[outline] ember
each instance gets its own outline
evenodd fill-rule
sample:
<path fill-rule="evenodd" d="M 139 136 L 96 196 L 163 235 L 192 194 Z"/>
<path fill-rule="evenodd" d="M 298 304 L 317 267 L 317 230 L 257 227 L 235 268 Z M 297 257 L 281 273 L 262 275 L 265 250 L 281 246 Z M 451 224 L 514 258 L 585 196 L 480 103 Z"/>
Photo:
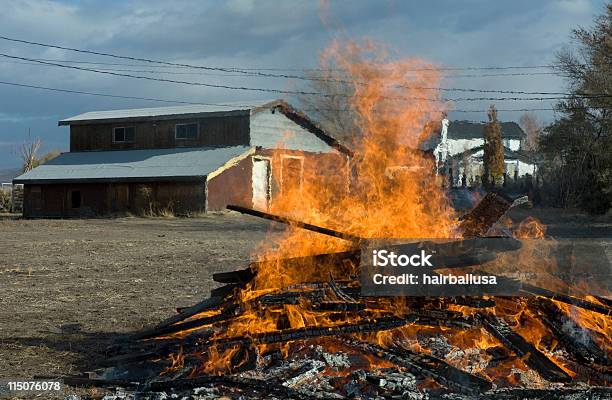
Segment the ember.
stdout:
<path fill-rule="evenodd" d="M 256 255 L 257 261 L 240 270 L 214 275 L 216 281 L 225 284 L 200 303 L 186 308 L 153 328 L 141 332 L 114 350 L 115 356 L 108 361 L 113 367 L 100 371 L 91 383 L 136 386 L 142 391 L 198 393 L 206 398 L 240 395 L 255 398 L 424 398 L 429 394 L 456 396 L 484 394 L 493 398 L 539 398 L 552 392 L 605 397 L 612 395 L 612 390 L 588 385 L 610 386 L 609 332 L 610 304 L 598 298 L 579 298 L 532 285 L 523 286 L 524 297 L 363 297 L 359 285 L 360 244 L 372 238 L 449 238 L 455 241 L 484 236 L 511 207 L 525 201 L 490 192 L 469 214 L 459 218 L 450 205 L 432 159 L 416 149 L 423 138 L 422 127 L 430 120 L 439 119 L 446 106 L 421 88 L 437 86 L 438 77 L 429 64 L 416 60 L 386 62 L 371 43 L 364 49 L 352 44 L 335 43 L 323 54 L 324 62 L 332 59 L 355 81 L 355 95 L 351 100 L 364 136 L 359 142 L 353 166 L 355 176 L 350 188 L 307 175 L 298 189 L 285 190 L 269 212 L 233 206 L 227 208 L 290 225 L 284 236 L 264 242 Z M 478 256 L 446 258 L 447 268 L 479 264 L 492 258 L 484 249 Z M 544 236 L 543 227 L 534 220 L 527 220 L 514 232 L 517 238 Z M 411 165 L 390 177 L 387 170 Z"/>

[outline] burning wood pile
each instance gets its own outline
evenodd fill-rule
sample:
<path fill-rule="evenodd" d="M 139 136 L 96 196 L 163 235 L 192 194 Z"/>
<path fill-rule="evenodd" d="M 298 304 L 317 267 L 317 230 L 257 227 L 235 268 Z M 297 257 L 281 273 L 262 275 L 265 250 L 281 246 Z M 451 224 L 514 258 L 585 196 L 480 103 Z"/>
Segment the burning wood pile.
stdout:
<path fill-rule="evenodd" d="M 230 209 L 290 225 L 282 234 L 270 234 L 253 255 L 256 261 L 237 271 L 213 275 L 213 279 L 223 285 L 200 303 L 178 310 L 177 314 L 110 350 L 109 367 L 86 376 L 66 378 L 65 383 L 122 386 L 137 390 L 142 398 L 161 398 L 173 394 L 180 398 L 289 398 L 294 399 L 345 398 L 416 399 L 442 397 L 452 399 L 483 398 L 500 399 L 563 398 L 611 398 L 610 323 L 612 304 L 608 298 L 581 297 L 543 287 L 535 282 L 522 285 L 518 296 L 364 296 L 359 278 L 363 242 L 391 238 L 440 238 L 460 243 L 487 236 L 505 234 L 504 251 L 517 250 L 521 243 L 511 237 L 542 237 L 543 229 L 535 220 L 526 220 L 516 229 L 497 224 L 509 208 L 519 203 L 492 192 L 485 196 L 473 210 L 459 219 L 449 202 L 442 176 L 437 175 L 432 155 L 417 149 L 430 132 L 422 132 L 429 122 L 439 120 L 447 107 L 431 89 L 438 86 L 439 77 L 432 65 L 416 60 L 386 62 L 379 53 L 367 58 L 364 53 L 377 51 L 371 44 L 365 50 L 353 44 L 336 43 L 323 53 L 321 62 L 344 72 L 342 80 L 355 81 L 348 102 L 361 133 L 348 171 L 321 164 L 315 170 L 306 169 L 295 182 L 282 179 L 282 159 L 271 159 L 273 178 L 279 189 L 268 213 L 234 206 Z M 466 254 L 449 254 L 443 261 L 444 268 L 470 267 L 476 269 L 498 256 L 486 249 Z M 519 269 L 544 269 L 551 259 L 527 253 Z"/>
<path fill-rule="evenodd" d="M 596 328 L 612 316 L 612 303 L 604 298 L 580 299 L 528 285 L 523 288 L 526 297 L 362 297 L 357 275 L 361 253 L 357 247 L 347 251 L 252 263 L 243 269 L 214 275 L 213 280 L 225 285 L 212 291 L 211 297 L 190 307 L 179 309 L 177 314 L 110 350 L 116 354 L 108 360 L 112 366 L 84 376 L 64 378 L 67 384 L 123 386 L 138 391 L 143 398 L 163 398 L 167 394 L 178 394 L 180 398 L 290 398 L 294 399 L 343 398 L 419 399 L 438 396 L 453 399 L 480 397 L 516 399 L 547 398 L 609 398 L 611 371 L 609 332 Z M 462 219 L 461 228 L 470 235 L 485 232 L 514 204 L 494 193 L 489 193 L 476 208 Z M 259 271 L 278 263 L 297 274 L 313 278 L 276 290 L 255 291 L 253 286 Z M 355 242 L 356 238 L 343 233 L 262 212 L 235 206 L 231 209 Z M 474 260 L 458 259 L 463 266 L 474 264 Z M 299 272 L 307 267 L 310 273 Z"/>

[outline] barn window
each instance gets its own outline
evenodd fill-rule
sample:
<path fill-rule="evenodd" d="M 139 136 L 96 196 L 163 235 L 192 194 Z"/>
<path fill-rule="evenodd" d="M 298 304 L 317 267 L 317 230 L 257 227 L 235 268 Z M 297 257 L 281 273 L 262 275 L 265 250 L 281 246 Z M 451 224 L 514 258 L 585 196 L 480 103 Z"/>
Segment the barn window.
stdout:
<path fill-rule="evenodd" d="M 197 139 L 198 135 L 198 123 L 190 123 L 188 124 L 177 124 L 175 128 L 175 139 Z"/>
<path fill-rule="evenodd" d="M 132 142 L 134 141 L 135 133 L 135 127 L 115 127 L 113 130 L 113 142 L 117 143 Z"/>
<path fill-rule="evenodd" d="M 81 194 L 80 190 L 74 190 L 72 191 L 71 192 L 71 208 L 80 208 L 81 206 Z"/>

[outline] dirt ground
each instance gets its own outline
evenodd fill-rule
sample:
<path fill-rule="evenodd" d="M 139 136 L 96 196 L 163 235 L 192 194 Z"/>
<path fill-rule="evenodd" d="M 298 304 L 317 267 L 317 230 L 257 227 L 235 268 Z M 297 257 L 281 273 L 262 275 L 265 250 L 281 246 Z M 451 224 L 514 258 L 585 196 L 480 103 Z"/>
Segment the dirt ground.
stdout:
<path fill-rule="evenodd" d="M 104 356 L 104 349 L 114 340 L 124 334 L 156 323 L 174 313 L 177 306 L 188 306 L 206 297 L 213 286 L 212 273 L 235 269 L 247 263 L 256 245 L 270 231 L 277 235 L 281 228 L 252 217 L 233 214 L 223 214 L 191 219 L 120 218 L 116 219 L 63 220 L 28 220 L 0 217 L 0 379 L 12 377 L 31 378 L 36 375 L 55 376 L 74 374 L 93 369 Z M 597 239 L 612 243 L 612 216 L 594 218 L 578 213 L 564 213 L 554 210 L 515 210 L 511 216 L 516 221 L 533 214 L 548 225 L 549 234 L 556 236 Z"/>

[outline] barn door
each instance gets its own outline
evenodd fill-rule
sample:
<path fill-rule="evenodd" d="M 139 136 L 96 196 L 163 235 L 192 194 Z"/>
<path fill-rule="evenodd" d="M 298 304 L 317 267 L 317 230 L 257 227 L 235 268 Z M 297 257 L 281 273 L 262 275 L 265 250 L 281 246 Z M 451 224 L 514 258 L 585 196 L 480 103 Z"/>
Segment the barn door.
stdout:
<path fill-rule="evenodd" d="M 261 210 L 268 210 L 270 198 L 270 185 L 271 175 L 270 160 L 268 159 L 253 157 L 252 181 L 253 203 L 253 208 Z"/>
<path fill-rule="evenodd" d="M 113 212 L 126 211 L 129 207 L 129 185 L 125 183 L 118 183 L 113 185 L 112 197 L 111 202 L 111 209 Z"/>

